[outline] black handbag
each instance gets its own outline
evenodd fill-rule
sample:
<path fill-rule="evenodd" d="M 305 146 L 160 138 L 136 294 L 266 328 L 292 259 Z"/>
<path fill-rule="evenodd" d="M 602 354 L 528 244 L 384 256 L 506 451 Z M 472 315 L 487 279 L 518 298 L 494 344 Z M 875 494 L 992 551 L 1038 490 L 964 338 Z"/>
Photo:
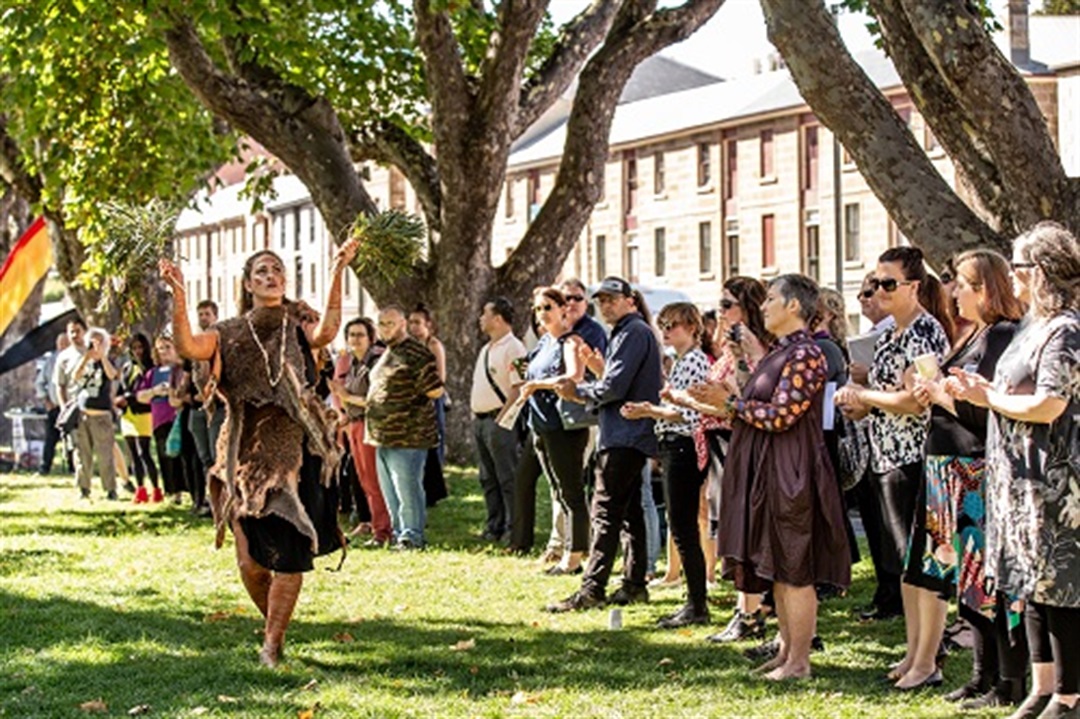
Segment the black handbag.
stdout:
<path fill-rule="evenodd" d="M 75 432 L 79 425 L 82 415 L 82 411 L 76 399 L 73 399 L 63 405 L 58 415 L 56 423 L 56 427 L 62 434 L 69 435 Z"/>

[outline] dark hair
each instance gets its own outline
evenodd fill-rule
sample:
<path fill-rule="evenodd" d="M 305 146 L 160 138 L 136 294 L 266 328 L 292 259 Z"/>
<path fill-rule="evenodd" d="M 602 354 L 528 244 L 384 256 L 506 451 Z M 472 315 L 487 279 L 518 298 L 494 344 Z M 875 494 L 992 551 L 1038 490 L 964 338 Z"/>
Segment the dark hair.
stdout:
<path fill-rule="evenodd" d="M 153 347 L 148 338 L 145 334 L 139 332 L 132 335 L 128 341 L 128 346 L 132 351 L 132 358 L 136 362 L 145 370 L 149 370 L 154 366 L 153 353 Z M 136 342 L 140 342 L 142 349 L 141 353 L 135 350 L 134 346 Z"/>
<path fill-rule="evenodd" d="M 490 300 L 486 303 L 491 305 L 493 313 L 499 316 L 509 325 L 513 324 L 515 312 L 512 304 L 509 299 L 502 296 L 498 296 Z"/>
<path fill-rule="evenodd" d="M 279 255 L 272 251 L 264 249 L 256 252 L 249 256 L 245 262 L 243 267 L 240 296 L 238 302 L 238 309 L 240 314 L 244 314 L 253 309 L 254 304 L 252 294 L 244 286 L 244 281 L 250 280 L 250 276 L 255 262 L 260 258 L 266 256 L 270 256 L 277 260 L 284 269 L 284 263 Z M 287 300 L 282 304 L 288 304 Z"/>
<path fill-rule="evenodd" d="M 358 317 L 351 320 L 345 324 L 344 331 L 346 338 L 350 329 L 356 325 L 362 325 L 367 333 L 369 344 L 374 345 L 377 339 L 377 335 L 374 322 L 370 318 L 364 317 Z"/>
<path fill-rule="evenodd" d="M 878 257 L 878 263 L 898 263 L 905 280 L 919 283 L 917 295 L 919 304 L 940 323 L 950 343 L 954 340 L 955 326 L 949 299 L 940 280 L 927 272 L 922 251 L 918 247 L 908 246 L 901 246 L 888 249 Z"/>
<path fill-rule="evenodd" d="M 585 284 L 578 277 L 571 277 L 563 280 L 559 285 L 559 287 L 565 287 L 569 286 L 577 288 L 583 293 L 587 295 L 588 290 Z"/>
<path fill-rule="evenodd" d="M 785 304 L 796 299 L 799 303 L 798 316 L 808 325 L 818 312 L 819 296 L 819 288 L 816 282 L 807 276 L 799 274 L 784 274 L 773 279 L 769 284 L 769 288 L 774 288 L 781 296 Z"/>
<path fill-rule="evenodd" d="M 652 320 L 651 313 L 641 292 L 637 289 L 632 289 L 630 296 L 633 300 L 637 311 L 642 317 L 647 324 L 652 324 Z"/>
<path fill-rule="evenodd" d="M 1009 264 L 1005 257 L 995 251 L 987 249 L 977 249 L 962 253 L 954 260 L 954 276 L 964 276 L 965 281 L 975 289 L 984 288 L 985 303 L 979 309 L 980 318 L 986 323 L 991 325 L 1004 319 L 1015 321 L 1020 319 L 1024 313 L 1024 307 L 1020 300 L 1014 295 L 1011 284 Z"/>
<path fill-rule="evenodd" d="M 431 312 L 424 303 L 417 303 L 415 307 L 408 313 L 411 317 L 412 314 L 420 314 L 429 325 L 433 324 L 433 318 Z"/>
<path fill-rule="evenodd" d="M 1023 239 L 1022 255 L 1034 265 L 1031 288 L 1033 314 L 1043 318 L 1052 317 L 1068 310 L 1076 310 L 1080 301 L 1080 243 L 1070 231 L 1058 222 L 1042 220 L 1017 240 L 1018 244 Z"/>
<path fill-rule="evenodd" d="M 736 276 L 725 281 L 723 288 L 732 294 L 738 302 L 743 313 L 746 326 L 763 346 L 768 346 L 776 339 L 765 328 L 761 306 L 765 300 L 766 292 L 765 286 L 757 279 L 745 276 Z"/>
<path fill-rule="evenodd" d="M 819 287 L 819 298 L 817 312 L 812 324 L 816 324 L 824 320 L 827 313 L 832 315 L 832 320 L 826 323 L 825 327 L 830 337 L 846 354 L 847 350 L 847 336 L 848 332 L 845 301 L 843 295 L 835 289 L 824 287 Z"/>
<path fill-rule="evenodd" d="M 217 304 L 213 301 L 208 299 L 204 299 L 197 304 L 196 309 L 199 310 L 206 308 L 211 309 L 216 317 L 219 313 L 219 309 Z"/>
<path fill-rule="evenodd" d="M 80 317 L 77 316 L 72 318 L 67 321 L 66 326 L 75 325 L 79 326 L 85 331 L 88 327 L 85 321 Z"/>

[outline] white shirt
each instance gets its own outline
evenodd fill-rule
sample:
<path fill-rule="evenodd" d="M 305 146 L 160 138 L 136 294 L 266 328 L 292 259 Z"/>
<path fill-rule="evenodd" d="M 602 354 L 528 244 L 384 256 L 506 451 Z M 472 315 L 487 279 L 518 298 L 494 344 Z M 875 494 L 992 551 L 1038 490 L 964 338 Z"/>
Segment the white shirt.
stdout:
<path fill-rule="evenodd" d="M 509 396 L 513 387 L 515 372 L 512 367 L 513 361 L 526 356 L 526 347 L 512 332 L 508 332 L 502 338 L 484 345 L 477 359 L 474 371 L 470 402 L 472 413 L 481 414 L 497 411 L 502 408 L 504 402 L 493 389 L 487 377 L 488 372 L 505 397 Z"/>

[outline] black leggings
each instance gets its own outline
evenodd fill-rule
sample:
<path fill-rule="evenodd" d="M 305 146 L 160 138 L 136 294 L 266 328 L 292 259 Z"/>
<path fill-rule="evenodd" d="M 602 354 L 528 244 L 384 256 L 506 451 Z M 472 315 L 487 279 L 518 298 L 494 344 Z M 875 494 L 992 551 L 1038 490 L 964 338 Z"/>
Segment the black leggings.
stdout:
<path fill-rule="evenodd" d="M 961 603 L 958 612 L 972 628 L 974 640 L 973 677 L 990 685 L 1005 681 L 1013 681 L 1023 685 L 1028 665 L 1028 648 L 1026 634 L 1021 630 L 1010 635 L 1006 610 L 1006 598 L 1000 593 L 996 596 L 997 610 L 993 620 Z"/>
<path fill-rule="evenodd" d="M 157 468 L 152 458 L 150 446 L 152 439 L 148 436 L 126 436 L 125 440 L 130 454 L 138 486 L 143 487 L 144 479 L 148 476 L 153 487 L 158 488 L 158 479 Z"/>
<path fill-rule="evenodd" d="M 586 552 L 589 547 L 589 536 L 590 514 L 585 494 L 584 481 L 584 458 L 589 439 L 589 429 L 578 429 L 549 432 L 534 432 L 534 448 L 544 472 L 555 491 L 557 500 L 568 516 L 571 552 Z"/>
<path fill-rule="evenodd" d="M 706 471 L 698 469 L 694 440 L 690 437 L 678 437 L 660 441 L 660 455 L 662 463 L 666 505 L 672 536 L 682 561 L 687 582 L 688 602 L 701 611 L 706 608 L 706 571 L 704 557 L 701 547 L 698 521 L 701 489 L 706 477 Z"/>
<path fill-rule="evenodd" d="M 1025 625 L 1032 663 L 1053 663 L 1055 668 L 1055 692 L 1062 695 L 1080 694 L 1080 608 L 1051 606 L 1028 601 L 1025 612 Z"/>

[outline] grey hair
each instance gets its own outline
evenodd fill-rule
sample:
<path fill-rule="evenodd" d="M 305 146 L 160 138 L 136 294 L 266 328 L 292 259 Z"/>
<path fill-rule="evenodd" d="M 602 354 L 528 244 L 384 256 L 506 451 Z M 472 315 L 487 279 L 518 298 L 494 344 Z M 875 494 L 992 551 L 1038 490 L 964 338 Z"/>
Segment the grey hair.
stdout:
<path fill-rule="evenodd" d="M 769 288 L 775 288 L 780 294 L 785 304 L 793 299 L 798 300 L 800 307 L 797 315 L 808 324 L 817 313 L 819 303 L 820 289 L 816 282 L 807 276 L 799 274 L 785 274 L 777 277 L 769 283 Z"/>

